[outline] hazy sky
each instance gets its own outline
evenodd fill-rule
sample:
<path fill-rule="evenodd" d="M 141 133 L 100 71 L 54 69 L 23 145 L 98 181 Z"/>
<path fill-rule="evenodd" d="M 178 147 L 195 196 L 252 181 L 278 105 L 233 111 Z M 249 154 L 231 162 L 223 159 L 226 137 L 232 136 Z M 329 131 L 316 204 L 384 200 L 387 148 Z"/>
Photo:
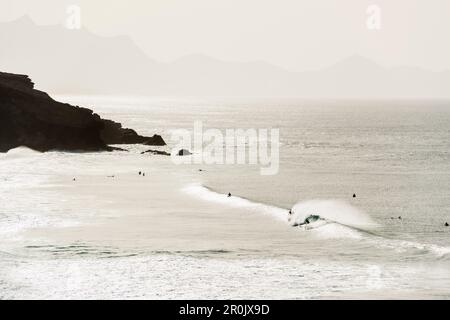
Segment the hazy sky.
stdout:
<path fill-rule="evenodd" d="M 67 17 L 66 8 L 70 4 L 78 4 L 82 10 L 82 25 L 98 35 L 128 35 L 152 58 L 162 61 L 169 61 L 188 54 L 199 53 L 225 60 L 242 61 L 262 60 L 292 70 L 308 70 L 330 65 L 350 55 L 359 54 L 373 59 L 386 66 L 400 65 L 415 66 L 433 70 L 450 69 L 450 0 L 308 0 L 95 0 L 0 0 L 0 21 L 9 21 L 27 14 L 38 24 L 63 24 Z M 371 3 L 381 7 L 381 31 L 370 31 L 366 25 L 367 16 L 366 10 Z"/>

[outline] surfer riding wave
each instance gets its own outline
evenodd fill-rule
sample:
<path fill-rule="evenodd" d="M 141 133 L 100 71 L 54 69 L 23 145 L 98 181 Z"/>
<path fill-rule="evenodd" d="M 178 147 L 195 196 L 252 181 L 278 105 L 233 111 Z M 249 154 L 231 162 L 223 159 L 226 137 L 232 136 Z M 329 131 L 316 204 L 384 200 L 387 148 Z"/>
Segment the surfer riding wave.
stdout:
<path fill-rule="evenodd" d="M 263 214 L 269 215 L 280 222 L 285 223 L 300 230 L 310 232 L 320 238 L 330 239 L 337 238 L 357 239 L 369 241 L 371 245 L 398 250 L 407 250 L 412 249 L 429 251 L 440 257 L 450 255 L 450 248 L 431 244 L 424 244 L 412 241 L 408 241 L 392 238 L 387 238 L 375 231 L 382 226 L 374 222 L 367 214 L 342 200 L 311 200 L 298 202 L 290 210 L 276 206 L 253 201 L 245 198 L 234 195 L 231 196 L 227 193 L 220 193 L 200 184 L 189 184 L 182 189 L 183 192 L 206 201 Z"/>

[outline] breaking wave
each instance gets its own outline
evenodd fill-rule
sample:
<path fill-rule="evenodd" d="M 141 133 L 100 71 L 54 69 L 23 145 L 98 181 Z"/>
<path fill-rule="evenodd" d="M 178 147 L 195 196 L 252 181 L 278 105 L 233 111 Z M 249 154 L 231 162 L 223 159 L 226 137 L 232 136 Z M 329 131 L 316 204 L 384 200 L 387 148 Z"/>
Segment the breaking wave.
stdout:
<path fill-rule="evenodd" d="M 216 192 L 209 188 L 199 184 L 191 184 L 182 189 L 184 192 L 191 195 L 204 200 L 207 201 L 213 202 L 231 207 L 249 209 L 253 211 L 257 211 L 261 213 L 268 214 L 281 221 L 286 221 L 288 215 L 288 211 L 282 208 L 252 201 L 241 197 L 235 196 L 228 197 L 228 195 Z"/>
<path fill-rule="evenodd" d="M 37 156 L 43 154 L 39 152 L 34 150 L 27 147 L 21 146 L 23 147 L 18 147 L 10 150 L 4 154 L 1 155 L 2 159 L 7 160 L 26 158 Z"/>
<path fill-rule="evenodd" d="M 289 209 L 252 201 L 242 197 L 234 196 L 228 197 L 228 195 L 220 193 L 200 184 L 192 184 L 183 188 L 183 192 L 203 200 L 235 208 L 240 208 L 270 215 L 276 219 L 282 221 L 291 226 L 298 226 L 300 230 L 308 231 L 321 238 L 329 239 L 338 238 L 360 239 L 365 241 L 369 244 L 382 248 L 387 248 L 398 251 L 414 250 L 430 252 L 439 257 L 450 255 L 450 248 L 431 244 L 425 244 L 412 241 L 406 241 L 398 239 L 390 239 L 377 234 L 374 231 L 380 226 L 371 219 L 369 215 L 345 202 L 340 200 L 317 200 L 301 201 L 294 205 L 289 215 Z M 319 218 L 312 223 L 305 223 L 306 219 L 313 215 Z"/>

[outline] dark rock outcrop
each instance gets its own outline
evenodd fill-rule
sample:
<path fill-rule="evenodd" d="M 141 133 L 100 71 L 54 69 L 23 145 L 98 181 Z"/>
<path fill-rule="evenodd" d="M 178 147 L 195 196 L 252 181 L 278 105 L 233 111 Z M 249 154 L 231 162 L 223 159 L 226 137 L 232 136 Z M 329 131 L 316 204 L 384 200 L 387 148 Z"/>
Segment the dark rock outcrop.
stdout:
<path fill-rule="evenodd" d="M 149 153 L 150 154 L 157 155 L 170 156 L 171 154 L 165 151 L 155 150 L 151 149 L 143 152 L 141 152 L 141 154 L 145 154 Z"/>
<path fill-rule="evenodd" d="M 186 156 L 191 155 L 193 154 L 189 151 L 190 150 L 182 149 L 178 151 L 177 155 L 180 156 Z"/>
<path fill-rule="evenodd" d="M 160 135 L 154 135 L 148 139 L 143 143 L 144 145 L 159 146 L 165 146 L 166 144 L 166 143 Z"/>
<path fill-rule="evenodd" d="M 166 145 L 166 144 L 162 137 L 158 135 L 154 135 L 151 137 L 147 137 L 138 135 L 134 130 L 126 128 L 122 128 L 122 124 L 109 120 L 103 120 L 104 127 L 101 132 L 101 136 L 102 140 L 109 144 L 142 144 L 156 146 L 162 146 Z"/>
<path fill-rule="evenodd" d="M 114 150 L 107 144 L 133 144 L 166 145 L 161 136 L 146 137 L 138 135 L 134 130 L 123 128 L 121 124 L 110 120 L 105 120 L 89 109 L 58 102 L 54 100 L 46 93 L 34 89 L 34 84 L 28 76 L 0 72 L 0 152 L 4 152 L 19 146 L 25 146 L 43 152 L 51 150 L 74 151 L 93 151 Z"/>

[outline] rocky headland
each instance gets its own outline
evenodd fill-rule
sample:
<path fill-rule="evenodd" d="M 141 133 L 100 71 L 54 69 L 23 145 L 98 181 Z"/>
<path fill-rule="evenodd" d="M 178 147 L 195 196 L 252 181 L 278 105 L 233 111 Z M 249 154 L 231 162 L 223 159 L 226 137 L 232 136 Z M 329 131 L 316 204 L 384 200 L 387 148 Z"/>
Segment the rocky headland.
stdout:
<path fill-rule="evenodd" d="M 34 84 L 28 76 L 8 73 L 0 72 L 0 152 L 6 152 L 11 149 L 21 146 L 25 146 L 35 150 L 43 152 L 51 150 L 70 151 L 110 151 L 116 149 L 108 146 L 114 144 L 140 144 L 161 146 L 166 144 L 161 136 L 155 135 L 151 137 L 141 136 L 131 129 L 123 128 L 121 124 L 110 120 L 104 119 L 89 109 L 55 101 L 46 93 L 35 89 Z"/>

